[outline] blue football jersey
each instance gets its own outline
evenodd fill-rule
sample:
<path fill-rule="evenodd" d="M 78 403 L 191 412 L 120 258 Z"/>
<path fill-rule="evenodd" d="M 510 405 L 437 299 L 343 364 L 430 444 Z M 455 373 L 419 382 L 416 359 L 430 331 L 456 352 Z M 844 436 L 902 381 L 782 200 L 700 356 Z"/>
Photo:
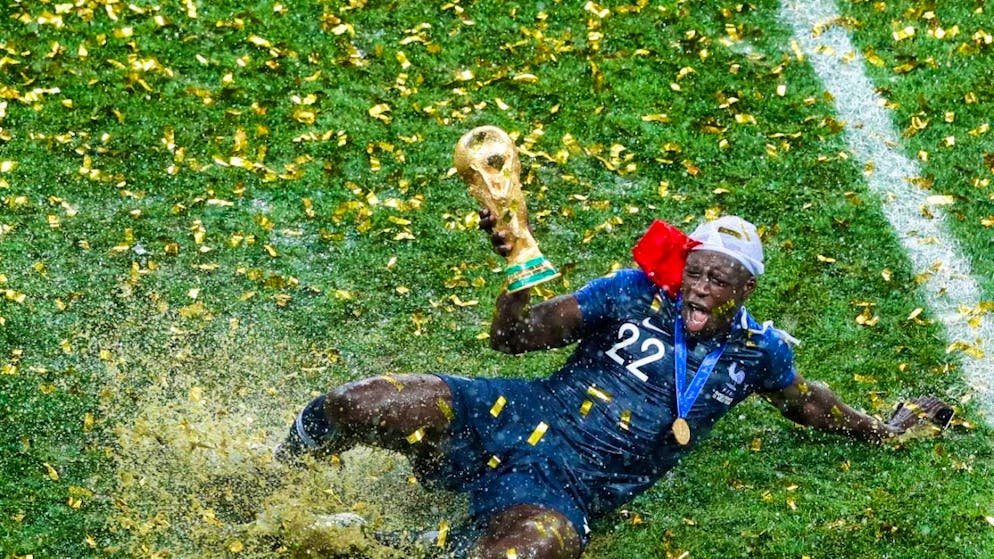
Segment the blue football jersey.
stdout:
<path fill-rule="evenodd" d="M 710 431 L 716 421 L 754 391 L 777 391 L 792 384 L 795 374 L 789 336 L 768 324 L 760 326 L 743 307 L 735 318 L 732 331 L 726 339 L 687 340 L 687 375 L 691 378 L 706 355 L 723 343 L 726 347 L 686 418 L 692 431 L 691 445 L 681 446 L 673 439 L 671 427 L 676 415 L 675 370 L 673 344 L 676 306 L 641 270 L 623 270 L 587 284 L 575 294 L 582 312 L 582 339 L 564 366 L 550 378 L 540 381 L 543 416 L 549 420 L 548 450 L 555 451 L 569 468 L 574 491 L 581 496 L 591 515 L 612 510 L 646 489 Z"/>

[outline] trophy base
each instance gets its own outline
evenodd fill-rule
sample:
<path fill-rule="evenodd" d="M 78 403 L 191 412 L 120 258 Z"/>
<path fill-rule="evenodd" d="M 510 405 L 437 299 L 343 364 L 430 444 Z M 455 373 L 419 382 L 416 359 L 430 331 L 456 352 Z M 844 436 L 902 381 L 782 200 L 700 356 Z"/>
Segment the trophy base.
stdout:
<path fill-rule="evenodd" d="M 528 289 L 532 287 L 559 277 L 559 273 L 545 257 L 541 255 L 537 257 L 520 264 L 509 266 L 505 271 L 508 283 L 506 291 L 511 293 Z"/>

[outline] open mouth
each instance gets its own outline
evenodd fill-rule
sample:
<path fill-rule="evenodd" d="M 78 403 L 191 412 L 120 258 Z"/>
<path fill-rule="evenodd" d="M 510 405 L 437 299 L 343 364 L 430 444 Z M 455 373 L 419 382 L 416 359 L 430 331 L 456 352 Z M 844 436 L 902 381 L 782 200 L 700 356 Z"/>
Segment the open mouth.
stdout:
<path fill-rule="evenodd" d="M 701 330 L 706 326 L 711 314 L 709 309 L 696 303 L 684 302 L 684 316 L 685 326 L 689 331 L 696 332 Z"/>

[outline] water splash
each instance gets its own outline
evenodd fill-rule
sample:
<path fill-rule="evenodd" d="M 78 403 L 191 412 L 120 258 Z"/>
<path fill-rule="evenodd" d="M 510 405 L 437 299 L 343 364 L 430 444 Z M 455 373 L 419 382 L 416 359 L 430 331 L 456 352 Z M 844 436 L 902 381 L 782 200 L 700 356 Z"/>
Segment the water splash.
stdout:
<path fill-rule="evenodd" d="M 300 345 L 266 326 L 229 326 L 218 320 L 200 323 L 194 328 L 177 328 L 175 323 L 136 320 L 133 328 L 121 328 L 119 338 L 98 342 L 112 345 L 118 358 L 107 361 L 108 385 L 104 393 L 105 414 L 115 420 L 113 456 L 116 466 L 115 513 L 109 522 L 129 555 L 147 557 L 340 557 L 409 557 L 413 554 L 380 546 L 357 527 L 315 527 L 318 516 L 340 512 L 355 512 L 367 520 L 366 530 L 393 530 L 435 528 L 441 520 L 456 524 L 464 515 L 464 504 L 451 495 L 428 492 L 415 482 L 408 461 L 396 453 L 360 447 L 343 454 L 344 466 L 310 461 L 305 469 L 291 469 L 272 461 L 272 447 L 284 435 L 297 409 L 313 395 L 311 388 L 335 383 L 304 371 L 329 372 L 309 361 L 316 352 L 299 351 Z"/>

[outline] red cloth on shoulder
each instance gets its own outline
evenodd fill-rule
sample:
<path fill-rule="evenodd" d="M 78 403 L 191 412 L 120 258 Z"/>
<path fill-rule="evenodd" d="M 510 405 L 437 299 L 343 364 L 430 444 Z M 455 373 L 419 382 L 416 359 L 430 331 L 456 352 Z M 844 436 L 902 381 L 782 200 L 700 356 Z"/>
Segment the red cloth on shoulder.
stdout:
<path fill-rule="evenodd" d="M 664 289 L 671 298 L 675 299 L 679 291 L 687 255 L 691 249 L 701 243 L 692 239 L 675 227 L 661 220 L 654 220 L 648 230 L 632 249 L 634 259 L 654 283 Z"/>

